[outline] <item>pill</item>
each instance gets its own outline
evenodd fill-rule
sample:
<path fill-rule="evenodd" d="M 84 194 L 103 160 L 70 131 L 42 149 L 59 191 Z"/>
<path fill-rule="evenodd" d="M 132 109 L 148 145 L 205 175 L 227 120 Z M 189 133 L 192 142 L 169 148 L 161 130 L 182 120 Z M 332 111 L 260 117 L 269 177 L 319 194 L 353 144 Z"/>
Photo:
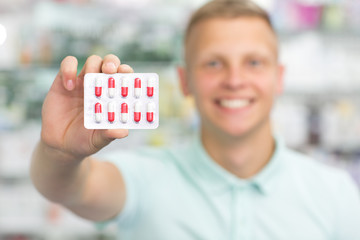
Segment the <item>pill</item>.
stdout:
<path fill-rule="evenodd" d="M 102 108 L 101 104 L 100 103 L 96 103 L 95 106 L 95 120 L 98 124 L 99 123 L 101 122 Z"/>
<path fill-rule="evenodd" d="M 140 102 L 136 102 L 134 106 L 134 121 L 136 122 L 140 122 L 141 118 L 141 104 Z"/>
<path fill-rule="evenodd" d="M 155 109 L 155 104 L 152 102 L 151 102 L 147 104 L 147 121 L 149 122 L 153 122 L 153 117 Z"/>
<path fill-rule="evenodd" d="M 95 93 L 96 97 L 100 97 L 102 93 L 102 83 L 101 78 L 96 78 L 95 83 Z"/>
<path fill-rule="evenodd" d="M 109 102 L 108 105 L 108 120 L 110 123 L 114 122 L 115 116 L 115 102 Z"/>
<path fill-rule="evenodd" d="M 152 78 L 149 78 L 148 80 L 147 93 L 148 97 L 152 97 L 154 92 L 154 81 L 156 81 Z"/>
<path fill-rule="evenodd" d="M 125 123 L 128 121 L 128 105 L 126 103 L 122 103 L 121 108 L 121 120 L 124 124 Z"/>
<path fill-rule="evenodd" d="M 137 99 L 138 98 L 141 96 L 141 80 L 140 78 L 136 78 L 134 82 L 134 95 Z"/>
<path fill-rule="evenodd" d="M 115 79 L 112 77 L 111 76 L 108 80 L 108 94 L 110 98 L 113 98 L 115 95 Z"/>
<path fill-rule="evenodd" d="M 121 95 L 124 97 L 127 97 L 128 93 L 128 83 L 126 78 L 123 78 L 122 81 L 121 91 Z"/>
<path fill-rule="evenodd" d="M 84 75 L 84 102 L 83 111 L 84 125 L 86 129 L 156 129 L 159 125 L 159 79 L 157 73 L 113 73 L 109 74 L 101 73 L 89 73 Z"/>

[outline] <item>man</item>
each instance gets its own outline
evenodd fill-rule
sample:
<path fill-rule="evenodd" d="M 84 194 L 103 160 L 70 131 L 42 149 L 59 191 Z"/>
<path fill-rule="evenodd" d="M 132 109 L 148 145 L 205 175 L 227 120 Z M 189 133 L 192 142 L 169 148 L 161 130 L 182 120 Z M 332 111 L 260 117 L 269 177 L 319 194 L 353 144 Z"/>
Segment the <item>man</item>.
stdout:
<path fill-rule="evenodd" d="M 44 102 L 41 139 L 34 152 L 31 173 L 34 184 L 45 197 L 63 205 L 80 216 L 95 221 L 115 220 L 119 226 L 119 239 L 215 239 L 256 239 L 291 240 L 360 239 L 360 232 L 357 226 L 360 222 L 360 201 L 358 192 L 354 184 L 344 172 L 321 165 L 313 160 L 287 149 L 279 138 L 274 139 L 271 128 L 270 113 L 275 99 L 282 91 L 283 67 L 279 64 L 277 39 L 266 12 L 248 0 L 216 0 L 208 3 L 193 14 L 187 29 L 185 39 L 185 67 L 178 69 L 183 93 L 194 97 L 201 119 L 201 126 L 199 137 L 184 147 L 165 149 L 148 149 L 138 152 L 117 152 L 100 161 L 91 156 L 113 140 L 128 136 L 128 130 L 86 130 L 83 126 L 83 78 L 85 73 L 94 72 L 112 73 L 133 71 L 131 67 L 124 64 L 114 55 L 108 55 L 103 59 L 97 56 L 90 56 L 80 74 L 76 77 L 77 61 L 73 56 L 63 59 L 60 70 Z"/>

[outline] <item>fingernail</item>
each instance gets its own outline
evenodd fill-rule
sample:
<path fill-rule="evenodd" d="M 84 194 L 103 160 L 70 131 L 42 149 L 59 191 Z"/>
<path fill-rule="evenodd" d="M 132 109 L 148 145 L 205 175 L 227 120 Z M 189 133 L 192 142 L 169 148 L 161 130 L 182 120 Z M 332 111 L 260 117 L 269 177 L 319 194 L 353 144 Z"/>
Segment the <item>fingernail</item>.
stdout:
<path fill-rule="evenodd" d="M 116 67 L 114 63 L 112 62 L 108 62 L 106 65 L 107 68 L 114 71 L 116 70 Z"/>
<path fill-rule="evenodd" d="M 74 86 L 74 84 L 72 80 L 71 79 L 67 81 L 66 86 L 69 91 L 73 90 Z"/>

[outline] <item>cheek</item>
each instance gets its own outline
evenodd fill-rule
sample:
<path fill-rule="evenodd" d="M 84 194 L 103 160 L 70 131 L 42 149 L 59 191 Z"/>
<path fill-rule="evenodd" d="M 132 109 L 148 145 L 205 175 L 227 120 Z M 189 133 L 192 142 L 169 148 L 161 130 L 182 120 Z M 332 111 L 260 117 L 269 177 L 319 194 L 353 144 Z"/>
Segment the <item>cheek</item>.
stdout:
<path fill-rule="evenodd" d="M 194 95 L 204 96 L 212 93 L 212 89 L 216 88 L 217 83 L 216 78 L 213 74 L 211 74 L 201 71 L 197 71 L 193 76 L 191 83 L 191 89 Z"/>
<path fill-rule="evenodd" d="M 260 78 L 262 79 L 257 79 L 255 83 L 254 81 L 254 86 L 257 90 L 260 96 L 263 98 L 267 99 L 267 100 L 270 104 L 270 100 L 274 99 L 278 94 L 278 85 L 277 81 L 273 78 Z"/>

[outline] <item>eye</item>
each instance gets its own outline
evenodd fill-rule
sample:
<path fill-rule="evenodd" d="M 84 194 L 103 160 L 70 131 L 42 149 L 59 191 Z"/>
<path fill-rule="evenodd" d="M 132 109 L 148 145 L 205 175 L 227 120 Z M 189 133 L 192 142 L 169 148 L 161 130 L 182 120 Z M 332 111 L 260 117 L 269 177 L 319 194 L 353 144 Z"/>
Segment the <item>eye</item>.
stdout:
<path fill-rule="evenodd" d="M 206 68 L 207 67 L 212 68 L 219 68 L 223 65 L 222 64 L 219 60 L 212 60 L 205 63 Z"/>
<path fill-rule="evenodd" d="M 256 59 L 252 59 L 248 61 L 248 65 L 252 67 L 260 67 L 262 65 L 262 61 Z"/>

